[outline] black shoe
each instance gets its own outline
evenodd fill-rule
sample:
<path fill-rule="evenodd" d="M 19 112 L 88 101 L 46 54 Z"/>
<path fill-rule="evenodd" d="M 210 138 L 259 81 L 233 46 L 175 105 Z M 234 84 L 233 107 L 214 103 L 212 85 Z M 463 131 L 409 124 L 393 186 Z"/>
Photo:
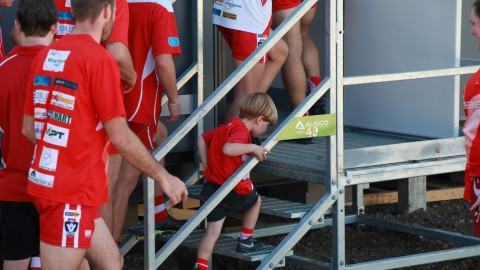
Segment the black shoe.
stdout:
<path fill-rule="evenodd" d="M 317 115 L 326 114 L 326 105 L 327 99 L 325 95 L 324 94 L 309 110 L 309 115 Z"/>
<path fill-rule="evenodd" d="M 186 222 L 186 220 L 178 220 L 168 215 L 166 219 L 161 222 L 155 222 L 155 229 L 158 230 L 179 230 Z"/>
<path fill-rule="evenodd" d="M 326 114 L 327 97 L 326 95 L 328 94 L 324 94 L 308 111 L 308 114 L 311 115 L 315 115 Z M 308 96 L 315 87 L 316 89 L 316 86 L 311 82 L 307 79 L 307 91 L 306 95 Z"/>
<path fill-rule="evenodd" d="M 258 251 L 264 248 L 264 244 L 259 240 L 252 238 L 254 237 L 250 237 L 244 240 L 241 240 L 241 238 L 238 238 L 236 251 L 237 250 L 239 252 L 246 253 Z"/>

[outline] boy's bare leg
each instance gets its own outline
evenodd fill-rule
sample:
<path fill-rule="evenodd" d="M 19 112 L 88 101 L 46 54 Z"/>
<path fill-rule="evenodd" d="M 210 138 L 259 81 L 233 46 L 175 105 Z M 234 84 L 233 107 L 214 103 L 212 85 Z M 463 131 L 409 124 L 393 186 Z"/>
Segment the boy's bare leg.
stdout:
<path fill-rule="evenodd" d="M 269 52 L 269 60 L 266 64 L 265 68 L 264 73 L 258 85 L 257 90 L 260 92 L 266 93 L 270 87 L 273 81 L 285 62 L 288 55 L 288 46 L 284 40 L 279 40 L 272 48 Z"/>
<path fill-rule="evenodd" d="M 244 213 L 243 218 L 242 227 L 245 228 L 251 229 L 255 228 L 255 226 L 257 222 L 259 216 L 261 204 L 261 198 L 259 195 L 256 203 L 249 209 Z"/>
<path fill-rule="evenodd" d="M 257 87 L 258 87 L 259 82 L 263 75 L 265 70 L 266 63 L 257 63 L 237 84 L 234 88 L 234 98 L 229 111 L 226 121 L 229 122 L 231 118 L 239 116 L 240 105 L 244 98 L 248 95 L 259 91 Z M 234 66 L 236 70 L 239 66 L 244 62 L 240 60 L 234 59 Z"/>
<path fill-rule="evenodd" d="M 104 270 L 111 270 L 122 269 L 123 265 L 123 258 L 120 253 L 119 249 L 117 245 L 113 239 L 109 230 L 102 218 L 96 218 L 95 221 L 95 229 L 91 241 L 91 246 L 86 253 L 86 257 L 92 265 L 94 269 Z"/>
<path fill-rule="evenodd" d="M 218 239 L 222 229 L 225 218 L 221 219 L 221 220 L 213 222 L 207 222 L 207 227 L 204 235 L 199 244 L 198 253 L 197 257 L 203 259 L 208 260 L 212 253 L 215 244 Z"/>
<path fill-rule="evenodd" d="M 106 224 L 111 233 L 113 233 L 114 215 L 113 208 L 115 197 L 115 192 L 121 166 L 122 162 L 122 156 L 119 154 L 110 155 L 108 163 L 108 176 L 109 194 L 109 198 L 108 202 L 101 207 L 99 209 Z"/>
<path fill-rule="evenodd" d="M 306 76 L 302 61 L 302 47 L 303 45 L 301 37 L 300 23 L 298 21 L 286 34 L 283 38 L 286 42 L 288 46 L 288 56 L 282 68 L 282 74 L 284 85 L 292 107 L 295 108 L 306 98 Z M 296 9 L 294 8 L 290 9 L 279 11 L 273 13 L 273 20 L 274 26 L 278 26 L 282 22 Z"/>

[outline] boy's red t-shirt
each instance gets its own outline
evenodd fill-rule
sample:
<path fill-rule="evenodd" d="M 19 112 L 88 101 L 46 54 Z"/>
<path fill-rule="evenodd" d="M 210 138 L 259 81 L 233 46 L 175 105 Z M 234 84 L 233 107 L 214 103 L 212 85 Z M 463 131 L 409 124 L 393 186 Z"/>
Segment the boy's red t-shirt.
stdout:
<path fill-rule="evenodd" d="M 246 144 L 251 143 L 251 139 L 249 131 L 244 123 L 237 119 L 233 118 L 230 123 L 222 125 L 202 135 L 203 138 L 208 147 L 207 166 L 205 169 L 204 176 L 207 181 L 220 185 L 222 185 L 242 164 L 249 156 L 248 155 L 238 156 L 228 156 L 223 153 L 223 148 L 226 143 L 239 143 Z M 248 195 L 253 189 L 253 185 L 250 177 L 250 173 L 247 173 L 239 183 L 235 186 L 234 191 L 241 195 Z"/>

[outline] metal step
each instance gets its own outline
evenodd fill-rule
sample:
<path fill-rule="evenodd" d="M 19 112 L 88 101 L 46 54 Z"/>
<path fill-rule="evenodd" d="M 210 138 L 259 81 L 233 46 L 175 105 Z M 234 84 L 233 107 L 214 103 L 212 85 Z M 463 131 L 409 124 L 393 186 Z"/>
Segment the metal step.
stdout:
<path fill-rule="evenodd" d="M 280 217 L 293 219 L 296 218 L 300 218 L 312 208 L 312 205 L 305 204 L 274 198 L 263 196 L 261 196 L 262 202 L 260 213 Z M 194 185 L 188 187 L 189 197 L 203 201 L 205 200 L 200 194 L 203 185 Z"/>
<path fill-rule="evenodd" d="M 236 251 L 237 242 L 237 238 L 232 237 L 221 234 L 215 245 L 213 252 L 216 254 L 224 255 L 229 257 L 251 262 L 260 261 L 264 258 L 271 253 L 275 246 L 266 244 L 263 250 L 247 253 L 243 253 Z M 200 241 L 204 234 L 204 230 L 200 229 L 196 229 L 182 242 L 182 246 L 185 246 L 193 249 L 197 249 Z M 167 241 L 171 238 L 173 234 L 162 234 L 160 238 Z M 290 251 L 287 256 L 293 255 L 293 251 Z"/>

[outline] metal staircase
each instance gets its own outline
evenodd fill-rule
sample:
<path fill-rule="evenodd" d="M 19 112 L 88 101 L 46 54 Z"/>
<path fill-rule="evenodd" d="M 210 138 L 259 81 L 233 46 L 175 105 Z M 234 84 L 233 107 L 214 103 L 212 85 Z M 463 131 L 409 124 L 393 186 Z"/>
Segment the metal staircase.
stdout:
<path fill-rule="evenodd" d="M 327 75 L 322 82 L 276 129 L 261 145 L 273 152 L 267 160 L 257 165 L 258 161 L 252 157 L 248 159 L 178 232 L 167 237 L 165 245 L 156 253 L 155 248 L 153 209 L 153 181 L 144 178 L 145 236 L 145 269 L 157 269 L 180 244 L 194 248 L 198 245 L 201 232 L 197 227 L 223 198 L 228 194 L 247 172 L 253 169 L 260 172 L 323 184 L 327 192 L 314 206 L 307 206 L 270 198 L 263 198 L 262 213 L 300 219 L 298 223 L 256 230 L 255 235 L 259 237 L 281 234 L 287 234 L 281 243 L 260 254 L 239 254 L 233 251 L 232 243 L 237 240 L 232 235 L 224 234 L 216 247 L 215 252 L 240 259 L 252 261 L 261 260 L 258 269 L 272 269 L 286 263 L 309 269 L 388 269 L 456 259 L 480 255 L 480 243 L 476 238 L 457 234 L 385 221 L 369 217 L 364 215 L 362 198 L 364 186 L 374 182 L 460 171 L 464 170 L 465 162 L 462 137 L 436 140 L 361 130 L 344 129 L 343 92 L 346 85 L 450 76 L 474 73 L 480 66 L 457 67 L 435 70 L 352 77 L 343 77 L 343 29 L 344 1 L 327 0 Z M 459 248 L 348 265 L 345 256 L 345 224 L 363 223 L 466 245 Z M 192 129 L 199 125 L 202 131 L 201 120 L 233 87 L 242 77 L 317 1 L 306 0 L 297 9 L 270 37 L 203 102 L 199 92 L 198 107 L 188 118 L 153 154 L 159 161 Z M 289 122 L 302 115 L 329 90 L 329 112 L 336 116 L 336 135 L 328 137 L 314 139 L 315 144 L 306 146 L 277 141 L 278 137 Z M 333 256 L 330 262 L 320 262 L 292 255 L 292 249 L 309 230 L 331 226 L 333 233 Z M 345 190 L 346 186 L 354 186 L 355 215 L 345 216 Z M 192 1 L 197 5 L 199 26 L 203 12 L 203 0 Z M 189 185 L 193 185 L 199 177 L 195 170 L 185 181 Z M 191 198 L 200 198 L 198 185 L 189 188 Z M 198 70 L 197 80 L 200 87 L 202 74 L 201 60 L 194 68 Z M 198 30 L 199 60 L 202 46 L 201 35 L 203 30 Z M 331 214 L 331 218 L 325 219 L 325 213 Z M 131 242 L 126 240 L 125 251 Z"/>

